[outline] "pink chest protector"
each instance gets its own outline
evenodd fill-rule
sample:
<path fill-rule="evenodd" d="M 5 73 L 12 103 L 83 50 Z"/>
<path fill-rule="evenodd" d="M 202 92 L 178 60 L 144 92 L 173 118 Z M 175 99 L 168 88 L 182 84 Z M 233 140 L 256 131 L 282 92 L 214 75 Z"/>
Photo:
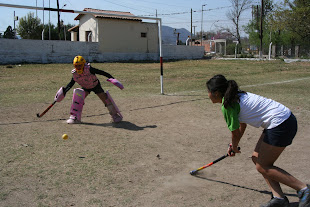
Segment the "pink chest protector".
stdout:
<path fill-rule="evenodd" d="M 82 74 L 78 74 L 76 70 L 74 68 L 72 71 L 74 81 L 75 81 L 84 88 L 89 89 L 93 88 L 98 84 L 98 80 L 96 76 L 90 72 L 90 64 L 86 64 L 84 67 L 83 72 Z"/>

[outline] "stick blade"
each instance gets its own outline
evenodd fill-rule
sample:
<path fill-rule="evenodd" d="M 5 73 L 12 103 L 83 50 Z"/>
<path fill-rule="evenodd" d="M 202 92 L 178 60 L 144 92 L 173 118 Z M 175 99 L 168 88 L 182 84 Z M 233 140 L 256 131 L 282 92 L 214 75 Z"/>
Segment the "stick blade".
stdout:
<path fill-rule="evenodd" d="M 40 114 L 38 113 L 35 115 L 39 118 L 40 118 Z"/>
<path fill-rule="evenodd" d="M 190 171 L 191 176 L 192 175 L 195 175 L 199 172 L 196 170 L 192 170 L 194 171 Z"/>

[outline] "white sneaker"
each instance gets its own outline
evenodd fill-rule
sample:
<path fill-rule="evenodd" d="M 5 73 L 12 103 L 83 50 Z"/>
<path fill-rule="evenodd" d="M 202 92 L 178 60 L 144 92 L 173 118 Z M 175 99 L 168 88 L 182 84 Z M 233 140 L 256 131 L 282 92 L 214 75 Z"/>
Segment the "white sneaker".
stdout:
<path fill-rule="evenodd" d="M 66 122 L 69 124 L 77 124 L 81 123 L 81 121 L 76 119 L 77 118 L 74 118 L 70 117 Z"/>

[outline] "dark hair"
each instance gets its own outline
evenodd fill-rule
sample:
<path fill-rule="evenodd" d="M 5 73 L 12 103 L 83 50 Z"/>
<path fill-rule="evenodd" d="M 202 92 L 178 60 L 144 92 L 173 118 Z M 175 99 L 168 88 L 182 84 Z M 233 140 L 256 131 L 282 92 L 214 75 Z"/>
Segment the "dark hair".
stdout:
<path fill-rule="evenodd" d="M 247 93 L 244 91 L 239 90 L 238 84 L 233 80 L 228 80 L 222 75 L 216 75 L 213 77 L 208 81 L 207 81 L 206 85 L 208 89 L 212 94 L 216 92 L 217 91 L 220 93 L 221 97 L 224 97 L 224 102 L 223 104 L 226 109 L 228 106 L 232 106 L 233 103 L 238 102 L 240 101 L 239 96 L 240 98 L 239 93 Z"/>

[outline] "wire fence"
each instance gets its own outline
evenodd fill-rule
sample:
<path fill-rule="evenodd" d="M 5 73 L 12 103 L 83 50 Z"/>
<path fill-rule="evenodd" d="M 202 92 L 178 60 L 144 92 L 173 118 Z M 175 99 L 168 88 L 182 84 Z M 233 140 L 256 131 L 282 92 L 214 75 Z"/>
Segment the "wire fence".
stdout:
<path fill-rule="evenodd" d="M 277 57 L 298 58 L 309 58 L 310 56 L 310 46 L 302 45 L 274 45 L 273 48 L 272 54 Z"/>

